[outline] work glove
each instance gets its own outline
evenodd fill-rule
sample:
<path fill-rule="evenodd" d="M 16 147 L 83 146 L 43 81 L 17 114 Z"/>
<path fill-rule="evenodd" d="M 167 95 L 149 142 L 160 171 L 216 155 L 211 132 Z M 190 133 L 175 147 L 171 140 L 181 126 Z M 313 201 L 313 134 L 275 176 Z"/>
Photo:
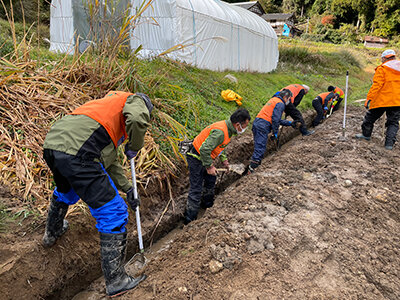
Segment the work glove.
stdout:
<path fill-rule="evenodd" d="M 140 199 L 139 194 L 137 194 L 137 198 L 134 198 L 134 188 L 132 187 L 127 191 L 126 195 L 127 201 L 132 210 L 135 211 L 138 206 L 140 206 Z"/>
<path fill-rule="evenodd" d="M 325 105 L 324 110 L 327 111 L 328 109 L 327 105 L 326 107 Z"/>
<path fill-rule="evenodd" d="M 125 146 L 125 155 L 127 156 L 128 160 L 130 160 L 134 158 L 134 156 L 135 158 L 138 152 L 136 151 L 130 150 L 128 146 L 128 143 L 126 143 Z"/>
<path fill-rule="evenodd" d="M 278 133 L 273 133 L 273 135 L 271 137 L 272 140 L 277 140 L 278 138 Z"/>

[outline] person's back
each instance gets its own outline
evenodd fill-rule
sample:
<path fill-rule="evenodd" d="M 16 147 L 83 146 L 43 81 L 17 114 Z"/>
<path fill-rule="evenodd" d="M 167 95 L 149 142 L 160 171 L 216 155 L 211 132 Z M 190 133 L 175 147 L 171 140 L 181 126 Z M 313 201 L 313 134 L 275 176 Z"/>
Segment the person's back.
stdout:
<path fill-rule="evenodd" d="M 127 239 L 127 232 L 125 227 L 128 221 L 128 212 L 126 203 L 119 194 L 119 190 L 125 192 L 127 201 L 133 211 L 139 204 L 139 198 L 135 197 L 133 189 L 117 159 L 117 148 L 125 139 L 129 138 L 125 148 L 125 153 L 129 160 L 133 158 L 143 145 L 153 106 L 147 95 L 143 94 L 134 94 L 116 91 L 110 93 L 104 98 L 87 102 L 54 124 L 45 138 L 43 155 L 45 160 L 52 172 L 56 187 L 53 193 L 48 213 L 45 233 L 42 240 L 45 247 L 51 247 L 68 230 L 68 222 L 64 219 L 69 206 L 74 204 L 81 199 L 87 204 L 92 215 L 97 221 L 96 227 L 100 234 L 101 262 L 106 284 L 106 291 L 108 296 L 115 296 L 135 287 L 141 281 L 145 279 L 145 275 L 134 278 L 126 274 L 123 264 Z"/>
<path fill-rule="evenodd" d="M 373 85 L 369 91 L 367 96 L 367 100 L 370 101 L 369 108 L 372 109 L 380 107 L 395 107 L 400 106 L 400 61 L 395 59 L 384 62 L 376 68 L 376 72 L 374 77 L 374 81 Z"/>
<path fill-rule="evenodd" d="M 317 114 L 312 123 L 312 126 L 318 126 L 325 116 L 323 116 L 327 113 L 328 109 L 328 104 L 337 99 L 338 95 L 332 92 L 323 92 L 325 93 L 320 93 L 312 102 L 312 106 L 313 106 L 317 113 Z"/>
<path fill-rule="evenodd" d="M 385 149 L 392 150 L 396 140 L 397 133 L 399 128 L 400 112 L 400 61 L 396 59 L 395 51 L 389 49 L 384 51 L 381 56 L 382 64 L 377 67 L 373 79 L 373 84 L 369 91 L 364 105 L 368 110 L 365 116 L 361 127 L 363 132 L 354 136 L 359 139 L 370 140 L 374 126 L 374 123 L 386 112 L 387 120 L 385 124 L 386 128 Z"/>
<path fill-rule="evenodd" d="M 252 130 L 254 141 L 254 149 L 249 166 L 249 173 L 254 172 L 256 168 L 260 165 L 267 146 L 268 135 L 271 131 L 274 138 L 277 139 L 280 125 L 285 126 L 291 126 L 293 122 L 286 120 L 282 120 L 282 115 L 285 109 L 285 106 L 289 104 L 290 100 L 293 95 L 291 91 L 286 88 L 279 93 L 279 95 L 272 98 L 265 104 L 258 114 L 253 124 Z"/>

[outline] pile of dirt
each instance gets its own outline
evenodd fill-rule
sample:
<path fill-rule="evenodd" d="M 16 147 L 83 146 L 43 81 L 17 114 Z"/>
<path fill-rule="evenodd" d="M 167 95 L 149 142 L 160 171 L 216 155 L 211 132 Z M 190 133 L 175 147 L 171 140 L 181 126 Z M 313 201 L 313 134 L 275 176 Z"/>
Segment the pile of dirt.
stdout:
<path fill-rule="evenodd" d="M 337 113 L 319 127 L 314 135 L 307 137 L 297 137 L 282 147 L 280 151 L 265 158 L 260 168 L 253 174 L 243 177 L 217 197 L 214 207 L 206 211 L 204 217 L 186 226 L 177 234 L 167 248 L 152 259 L 144 272 L 150 277 L 136 289 L 125 294 L 121 299 L 331 299 L 400 299 L 400 209 L 399 172 L 400 152 L 398 146 L 392 151 L 384 150 L 381 123 L 377 124 L 372 140 L 368 142 L 355 140 L 352 136 L 359 132 L 364 112 L 361 108 L 351 108 L 348 117 L 347 141 L 339 140 L 341 135 L 342 113 Z"/>

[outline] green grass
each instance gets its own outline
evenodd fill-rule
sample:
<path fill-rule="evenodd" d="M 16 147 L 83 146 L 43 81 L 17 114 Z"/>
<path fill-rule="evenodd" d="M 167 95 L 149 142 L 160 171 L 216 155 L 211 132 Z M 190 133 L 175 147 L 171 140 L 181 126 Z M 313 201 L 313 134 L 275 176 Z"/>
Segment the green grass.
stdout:
<path fill-rule="evenodd" d="M 149 61 L 139 61 L 138 66 L 138 75 L 144 83 L 141 91 L 147 93 L 152 97 L 160 98 L 169 103 L 188 101 L 198 109 L 198 119 L 192 111 L 184 106 L 170 114 L 177 120 L 186 125 L 192 137 L 207 125 L 213 122 L 227 118 L 237 107 L 236 103 L 224 101 L 220 95 L 221 91 L 225 89 L 232 89 L 243 97 L 243 107 L 249 110 L 253 120 L 257 113 L 276 91 L 287 85 L 294 83 L 303 83 L 309 85 L 311 89 L 300 105 L 301 110 L 312 109 L 311 103 L 317 94 L 327 91 L 329 85 L 339 86 L 345 91 L 346 69 L 350 71 L 349 82 L 349 101 L 365 97 L 371 84 L 372 74 L 363 70 L 367 65 L 373 63 L 369 60 L 361 60 L 353 53 L 358 53 L 356 47 L 350 51 L 347 47 L 332 46 L 329 44 L 317 43 L 307 46 L 301 46 L 295 42 L 294 47 L 286 41 L 280 48 L 280 60 L 277 70 L 270 73 L 228 72 L 215 72 L 196 68 L 160 59 Z M 233 74 L 238 80 L 238 84 L 232 83 L 223 77 L 227 74 Z"/>

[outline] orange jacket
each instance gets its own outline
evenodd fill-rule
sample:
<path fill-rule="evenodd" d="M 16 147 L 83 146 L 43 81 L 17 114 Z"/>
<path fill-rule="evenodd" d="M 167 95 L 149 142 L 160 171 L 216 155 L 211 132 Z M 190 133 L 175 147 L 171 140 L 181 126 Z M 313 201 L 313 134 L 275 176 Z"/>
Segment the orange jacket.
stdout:
<path fill-rule="evenodd" d="M 71 114 L 74 115 L 85 115 L 93 119 L 102 125 L 106 130 L 110 136 L 116 148 L 118 146 L 118 142 L 122 137 L 127 138 L 127 133 L 125 127 L 125 118 L 122 112 L 127 99 L 132 93 L 123 92 L 119 91 L 110 91 L 104 98 L 90 101 L 86 103 L 74 110 Z"/>
<path fill-rule="evenodd" d="M 280 103 L 283 104 L 283 108 L 280 114 L 279 118 L 279 120 L 285 107 L 285 105 L 282 99 L 277 97 L 273 97 L 266 103 L 256 117 L 256 118 L 260 118 L 265 120 L 271 123 L 272 125 L 273 121 L 272 120 L 274 112 L 275 107 Z"/>
<path fill-rule="evenodd" d="M 208 126 L 200 132 L 200 134 L 196 136 L 196 137 L 193 142 L 193 145 L 197 152 L 200 153 L 200 149 L 203 143 L 208 137 L 209 136 L 211 131 L 215 129 L 218 129 L 224 132 L 224 141 L 214 149 L 211 153 L 211 158 L 214 159 L 218 157 L 228 144 L 229 143 L 231 139 L 228 132 L 228 127 L 225 121 L 219 121 Z"/>
<path fill-rule="evenodd" d="M 334 93 L 332 92 L 325 92 L 320 94 L 315 98 L 319 100 L 320 100 L 321 103 L 323 107 L 324 107 L 328 106 L 329 102 L 333 97 Z"/>
<path fill-rule="evenodd" d="M 304 87 L 302 85 L 298 84 L 291 84 L 291 85 L 284 87 L 281 91 L 284 89 L 287 89 L 291 91 L 293 95 L 290 100 L 292 104 L 297 96 Z"/>
<path fill-rule="evenodd" d="M 335 87 L 335 88 L 333 92 L 339 95 L 339 98 L 344 98 L 344 94 L 343 90 L 338 87 Z"/>
<path fill-rule="evenodd" d="M 391 60 L 381 64 L 381 65 L 376 68 L 375 74 L 373 80 L 373 84 L 370 89 L 367 96 L 365 104 L 366 108 L 370 100 L 369 109 L 372 109 L 382 107 L 393 107 L 400 106 L 400 60 Z"/>

